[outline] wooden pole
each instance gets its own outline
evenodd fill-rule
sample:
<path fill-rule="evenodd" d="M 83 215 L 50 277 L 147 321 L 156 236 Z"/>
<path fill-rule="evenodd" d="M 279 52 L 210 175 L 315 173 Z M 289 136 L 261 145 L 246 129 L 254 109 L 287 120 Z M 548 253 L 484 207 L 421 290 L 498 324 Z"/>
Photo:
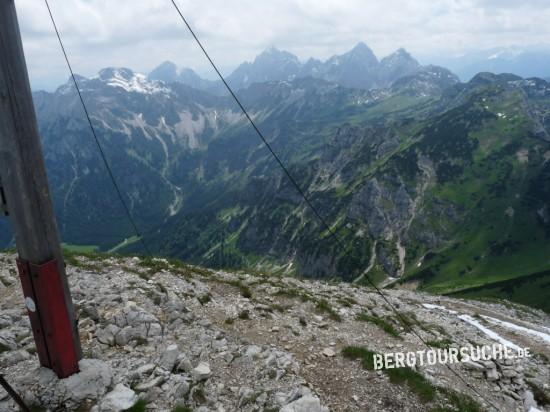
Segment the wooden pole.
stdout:
<path fill-rule="evenodd" d="M 0 174 L 8 211 L 14 229 L 21 276 L 31 323 L 37 318 L 40 325 L 32 324 L 42 366 L 52 367 L 60 375 L 59 355 L 63 359 L 62 351 L 74 353 L 78 361 L 82 355 L 74 309 L 68 285 L 58 232 L 50 196 L 42 151 L 14 2 L 13 0 L 0 0 Z M 58 330 L 69 328 L 70 339 L 61 339 Z M 38 344 L 45 344 L 47 352 L 42 354 Z M 60 374 L 67 374 L 74 365 Z M 60 344 L 71 347 L 53 347 Z M 36 307 L 33 312 L 33 302 Z"/>

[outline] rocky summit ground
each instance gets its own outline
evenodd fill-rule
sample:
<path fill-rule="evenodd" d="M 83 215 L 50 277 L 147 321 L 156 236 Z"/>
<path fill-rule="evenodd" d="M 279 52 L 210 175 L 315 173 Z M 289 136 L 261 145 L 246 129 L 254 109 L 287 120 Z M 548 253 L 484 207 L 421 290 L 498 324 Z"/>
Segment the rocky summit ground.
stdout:
<path fill-rule="evenodd" d="M 39 367 L 12 254 L 0 256 L 0 371 L 29 404 L 40 410 L 65 411 L 117 411 L 127 409 L 161 411 L 265 411 L 299 412 L 334 411 L 494 411 L 489 402 L 502 411 L 544 410 L 550 404 L 550 317 L 542 312 L 514 304 L 457 300 L 405 290 L 384 290 L 387 297 L 419 335 L 433 348 L 490 344 L 503 340 L 532 350 L 533 356 L 528 359 L 461 363 L 451 366 L 471 387 L 442 365 L 372 371 L 372 353 L 421 350 L 426 348 L 374 290 L 345 283 L 328 283 L 250 273 L 231 273 L 204 269 L 159 259 L 69 256 L 68 276 L 78 315 L 84 358 L 80 363 L 81 372 L 61 381 L 50 370 Z M 0 389 L 0 412 L 18 410 L 8 395 Z M 472 387 L 484 397 L 477 396 Z"/>

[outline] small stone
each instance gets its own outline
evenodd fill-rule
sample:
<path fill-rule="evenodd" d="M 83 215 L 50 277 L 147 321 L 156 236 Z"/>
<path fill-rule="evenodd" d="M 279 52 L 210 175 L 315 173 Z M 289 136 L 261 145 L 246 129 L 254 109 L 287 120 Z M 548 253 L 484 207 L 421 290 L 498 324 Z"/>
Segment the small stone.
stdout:
<path fill-rule="evenodd" d="M 83 316 L 89 318 L 95 322 L 99 322 L 100 318 L 98 310 L 96 306 L 92 304 L 86 304 L 81 308 L 81 312 Z"/>
<path fill-rule="evenodd" d="M 477 371 L 483 371 L 487 368 L 486 367 L 476 362 L 474 362 L 470 360 L 467 360 L 463 362 L 464 367 L 467 369 Z"/>
<path fill-rule="evenodd" d="M 208 379 L 211 375 L 211 372 L 209 364 L 205 362 L 200 362 L 199 365 L 192 370 L 192 375 L 194 380 L 196 381 L 200 381 Z"/>
<path fill-rule="evenodd" d="M 96 335 L 97 340 L 101 343 L 111 346 L 115 346 L 115 335 L 117 335 L 121 328 L 113 324 L 109 324 L 103 329 L 97 330 Z"/>
<path fill-rule="evenodd" d="M 250 388 L 246 387 L 241 387 L 238 392 L 239 398 L 239 407 L 241 407 L 245 405 L 250 402 L 253 398 L 255 393 L 253 392 L 255 391 Z"/>
<path fill-rule="evenodd" d="M 141 366 L 137 368 L 136 373 L 139 375 L 146 375 L 151 373 L 156 367 L 156 366 L 157 365 L 149 363 L 151 364 L 146 364 Z"/>
<path fill-rule="evenodd" d="M 334 350 L 330 348 L 325 348 L 322 352 L 323 355 L 327 357 L 334 357 L 336 354 Z"/>
<path fill-rule="evenodd" d="M 113 377 L 112 371 L 109 365 L 102 361 L 95 359 L 84 359 L 79 362 L 80 372 L 72 375 L 65 379 L 59 380 L 58 391 L 66 394 L 67 397 L 76 402 L 86 399 L 97 399 L 105 394 L 107 388 L 111 385 Z"/>
<path fill-rule="evenodd" d="M 163 383 L 164 383 L 165 379 L 163 376 L 159 376 L 149 381 L 138 384 L 135 389 L 140 392 L 144 392 L 148 390 L 157 386 L 159 386 Z"/>
<path fill-rule="evenodd" d="M 192 371 L 193 367 L 191 362 L 188 357 L 184 355 L 180 355 L 179 360 L 179 362 L 177 366 L 177 370 L 182 371 L 189 373 Z"/>
<path fill-rule="evenodd" d="M 133 328 L 130 326 L 126 326 L 123 328 L 116 334 L 115 339 L 115 343 L 119 346 L 124 346 L 128 344 L 134 337 L 135 334 Z"/>
<path fill-rule="evenodd" d="M 516 393 L 512 391 L 507 389 L 503 389 L 502 392 L 503 393 L 516 400 L 522 400 L 522 398 Z"/>
<path fill-rule="evenodd" d="M 495 381 L 499 379 L 499 373 L 495 370 L 497 369 L 490 369 L 485 372 L 487 380 L 491 381 Z"/>
<path fill-rule="evenodd" d="M 329 409 L 321 405 L 320 401 L 317 397 L 310 395 L 306 395 L 284 406 L 280 410 L 280 412 L 329 412 Z"/>
<path fill-rule="evenodd" d="M 487 369 L 492 369 L 496 368 L 496 364 L 492 361 L 488 360 L 483 360 L 479 362 Z"/>
<path fill-rule="evenodd" d="M 513 369 L 503 369 L 501 372 L 502 376 L 506 378 L 513 378 L 517 376 L 517 372 Z"/>
<path fill-rule="evenodd" d="M 107 394 L 103 399 L 100 404 L 100 411 L 118 411 L 127 409 L 133 406 L 137 400 L 137 396 L 135 392 L 131 389 L 127 387 L 122 384 L 117 384 L 112 391 Z"/>
<path fill-rule="evenodd" d="M 172 371 L 174 368 L 180 352 L 176 344 L 171 344 L 173 345 L 168 346 L 164 352 L 159 362 L 159 366 L 168 371 Z"/>
<path fill-rule="evenodd" d="M 174 391 L 174 396 L 179 399 L 185 397 L 189 391 L 190 390 L 190 386 L 189 382 L 185 379 L 182 379 L 180 383 L 175 386 Z"/>
<path fill-rule="evenodd" d="M 247 356 L 251 358 L 255 358 L 259 356 L 259 355 L 262 351 L 260 347 L 256 345 L 250 345 L 247 349 L 245 353 L 245 356 Z"/>

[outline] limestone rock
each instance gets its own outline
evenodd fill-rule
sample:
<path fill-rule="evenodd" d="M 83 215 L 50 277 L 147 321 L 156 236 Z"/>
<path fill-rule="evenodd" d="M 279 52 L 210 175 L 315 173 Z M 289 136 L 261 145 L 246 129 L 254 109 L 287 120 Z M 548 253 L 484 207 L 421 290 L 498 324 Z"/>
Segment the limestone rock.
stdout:
<path fill-rule="evenodd" d="M 491 381 L 495 381 L 499 379 L 499 373 L 495 370 L 497 369 L 490 369 L 485 372 L 487 380 Z"/>
<path fill-rule="evenodd" d="M 280 412 L 329 412 L 329 409 L 321 405 L 319 398 L 311 395 L 306 395 L 284 406 L 280 410 Z"/>
<path fill-rule="evenodd" d="M 176 344 L 171 344 L 173 345 L 168 346 L 164 352 L 159 362 L 159 366 L 168 371 L 172 371 L 174 368 L 180 352 Z"/>
<path fill-rule="evenodd" d="M 209 364 L 205 362 L 200 362 L 199 365 L 192 370 L 192 375 L 194 380 L 196 381 L 200 381 L 208 379 L 210 377 L 211 373 L 210 365 Z"/>
<path fill-rule="evenodd" d="M 476 362 L 470 361 L 472 360 L 467 360 L 462 363 L 466 369 L 477 371 L 483 371 L 486 369 L 485 366 L 482 365 Z"/>
<path fill-rule="evenodd" d="M 150 389 L 161 385 L 165 380 L 166 379 L 162 376 L 158 376 L 158 377 L 143 383 L 141 383 L 135 387 L 136 390 L 140 392 L 144 392 L 149 390 Z"/>
<path fill-rule="evenodd" d="M 336 354 L 334 350 L 330 348 L 325 348 L 324 350 L 323 348 L 322 354 L 327 357 L 334 357 Z"/>
<path fill-rule="evenodd" d="M 138 398 L 135 392 L 131 389 L 127 387 L 122 384 L 117 384 L 112 391 L 107 394 L 102 400 L 100 404 L 100 411 L 110 412 L 113 411 L 121 411 L 129 408 L 135 404 Z"/>

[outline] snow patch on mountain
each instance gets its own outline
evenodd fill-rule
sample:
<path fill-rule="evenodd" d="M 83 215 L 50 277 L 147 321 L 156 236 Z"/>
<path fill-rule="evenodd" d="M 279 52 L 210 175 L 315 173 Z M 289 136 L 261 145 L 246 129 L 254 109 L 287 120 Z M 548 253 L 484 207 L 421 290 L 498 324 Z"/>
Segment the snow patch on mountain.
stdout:
<path fill-rule="evenodd" d="M 469 315 L 464 314 L 457 317 L 475 327 L 492 339 L 500 343 L 505 346 L 515 350 L 519 352 L 519 351 L 523 350 L 519 346 L 515 344 L 504 338 L 495 332 L 481 324 L 481 323 Z"/>
<path fill-rule="evenodd" d="M 512 330 L 530 334 L 539 338 L 543 340 L 548 343 L 550 343 L 550 334 L 544 333 L 537 330 L 532 329 L 517 325 L 513 323 L 494 318 L 486 315 L 481 315 L 483 319 L 487 320 L 489 322 L 503 327 Z"/>
<path fill-rule="evenodd" d="M 119 68 L 110 68 L 101 70 L 97 78 L 109 86 L 121 88 L 127 92 L 132 92 L 144 94 L 169 93 L 170 89 L 166 88 L 162 82 L 147 79 L 145 75 L 139 73 L 135 73 L 129 69 Z"/>

